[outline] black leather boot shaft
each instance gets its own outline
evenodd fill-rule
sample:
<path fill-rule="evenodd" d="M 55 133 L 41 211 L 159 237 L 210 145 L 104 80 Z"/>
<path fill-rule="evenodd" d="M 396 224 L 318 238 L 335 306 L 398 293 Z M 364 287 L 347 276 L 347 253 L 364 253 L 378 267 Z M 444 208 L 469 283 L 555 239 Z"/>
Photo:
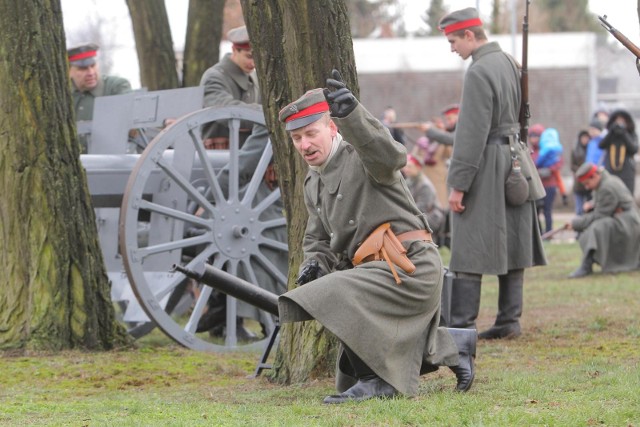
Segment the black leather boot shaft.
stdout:
<path fill-rule="evenodd" d="M 511 270 L 508 274 L 499 276 L 499 285 L 498 312 L 493 326 L 489 329 L 478 334 L 480 339 L 491 339 L 514 338 L 521 335 L 521 329 L 519 321 L 522 314 L 523 306 L 523 291 L 524 269 Z"/>
<path fill-rule="evenodd" d="M 477 333 L 475 329 L 447 328 L 458 349 L 459 357 L 459 361 L 458 365 L 449 367 L 455 373 L 457 381 L 456 388 L 457 391 L 465 392 L 469 390 L 475 377 L 475 361 L 477 337 Z"/>
<path fill-rule="evenodd" d="M 477 279 L 463 278 L 456 277 L 452 279 L 451 298 L 451 303 L 450 326 L 454 328 L 468 328 L 475 329 L 475 323 L 479 312 L 481 289 L 481 280 Z"/>

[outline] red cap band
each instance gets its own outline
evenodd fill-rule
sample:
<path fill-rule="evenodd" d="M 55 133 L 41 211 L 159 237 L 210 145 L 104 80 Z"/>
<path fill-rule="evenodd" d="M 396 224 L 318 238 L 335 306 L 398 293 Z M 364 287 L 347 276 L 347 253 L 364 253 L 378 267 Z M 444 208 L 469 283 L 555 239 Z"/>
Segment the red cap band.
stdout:
<path fill-rule="evenodd" d="M 582 183 L 594 176 L 598 169 L 596 165 L 594 165 L 588 172 L 579 177 L 578 176 L 578 181 Z"/>
<path fill-rule="evenodd" d="M 76 54 L 69 57 L 69 61 L 75 61 L 84 59 L 96 56 L 97 52 L 96 50 L 91 50 L 93 51 L 88 51 Z"/>
<path fill-rule="evenodd" d="M 421 165 L 417 158 L 414 156 L 410 154 L 408 155 L 407 156 L 407 160 L 412 163 L 418 166 L 422 166 Z"/>
<path fill-rule="evenodd" d="M 237 43 L 233 43 L 233 47 L 237 49 L 243 49 L 247 50 L 252 48 L 251 47 L 250 43 L 243 43 L 241 44 Z"/>
<path fill-rule="evenodd" d="M 315 114 L 327 111 L 329 110 L 329 104 L 325 101 L 321 101 L 291 115 L 285 119 L 285 123 L 302 117 L 306 117 Z"/>
<path fill-rule="evenodd" d="M 482 22 L 480 18 L 473 18 L 468 20 L 462 21 L 446 26 L 443 30 L 446 36 L 451 33 L 471 27 L 478 26 L 482 26 Z"/>

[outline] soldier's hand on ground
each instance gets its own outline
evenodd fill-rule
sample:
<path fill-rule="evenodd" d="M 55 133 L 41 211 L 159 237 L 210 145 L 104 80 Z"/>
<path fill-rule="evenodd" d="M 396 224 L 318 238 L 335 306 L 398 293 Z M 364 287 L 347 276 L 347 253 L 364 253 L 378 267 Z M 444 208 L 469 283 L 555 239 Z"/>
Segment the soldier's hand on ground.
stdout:
<path fill-rule="evenodd" d="M 331 115 L 338 118 L 343 118 L 350 114 L 354 110 L 357 105 L 357 100 L 350 90 L 346 86 L 339 71 L 334 69 L 332 72 L 332 78 L 328 78 L 326 81 L 327 87 L 323 91 L 328 104 L 329 104 Z"/>
<path fill-rule="evenodd" d="M 295 283 L 300 286 L 317 279 L 324 275 L 317 261 L 315 260 L 311 260 L 301 268 L 299 275 Z"/>

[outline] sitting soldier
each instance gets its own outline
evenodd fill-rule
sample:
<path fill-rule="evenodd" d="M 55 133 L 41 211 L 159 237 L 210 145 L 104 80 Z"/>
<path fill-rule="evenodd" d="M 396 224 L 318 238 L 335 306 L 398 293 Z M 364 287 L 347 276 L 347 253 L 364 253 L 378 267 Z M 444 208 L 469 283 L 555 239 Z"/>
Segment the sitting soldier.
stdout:
<path fill-rule="evenodd" d="M 584 277 L 593 273 L 592 267 L 594 263 L 599 264 L 605 273 L 614 273 L 638 269 L 640 265 L 640 247 L 637 243 L 640 239 L 640 215 L 632 195 L 621 179 L 608 173 L 591 162 L 587 162 L 578 169 L 576 177 L 587 189 L 592 191 L 593 199 L 584 204 L 584 214 L 573 219 L 566 227 L 579 233 L 578 240 L 583 252 L 583 261 L 580 267 L 570 274 L 570 278 Z"/>

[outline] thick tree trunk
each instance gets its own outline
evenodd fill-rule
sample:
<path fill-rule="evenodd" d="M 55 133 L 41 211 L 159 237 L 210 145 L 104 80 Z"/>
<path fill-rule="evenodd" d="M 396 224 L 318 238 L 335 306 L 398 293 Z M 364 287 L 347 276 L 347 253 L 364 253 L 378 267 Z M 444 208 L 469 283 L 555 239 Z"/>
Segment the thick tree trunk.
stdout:
<path fill-rule="evenodd" d="M 210 67 L 218 62 L 220 54 L 220 43 L 222 34 L 225 0 L 190 0 L 183 63 L 183 81 L 182 86 L 187 87 L 199 85 L 202 74 Z"/>
<path fill-rule="evenodd" d="M 136 0 L 126 0 L 130 12 L 140 69 L 140 75 L 141 85 L 151 91 L 176 88 L 179 86 L 175 56 L 167 12 L 163 0 L 150 0 L 146 1 Z"/>
<path fill-rule="evenodd" d="M 278 119 L 278 113 L 285 105 L 301 96 L 307 90 L 323 86 L 333 67 L 339 69 L 348 85 L 357 95 L 358 91 L 354 56 L 346 5 L 343 0 L 242 0 L 242 6 L 251 41 L 262 94 L 265 116 L 273 144 L 278 178 L 282 191 L 288 225 L 290 262 L 289 285 L 292 286 L 302 258 L 301 245 L 307 218 L 307 214 L 303 199 L 303 182 L 308 167 L 294 149 L 287 134 Z M 284 325 L 274 368 L 274 375 L 278 381 L 285 383 L 306 381 L 311 378 L 333 374 L 335 358 L 335 339 L 323 333 L 323 327 L 316 322 L 307 322 L 290 325 Z"/>
<path fill-rule="evenodd" d="M 126 334 L 116 321 L 112 304 L 85 175 L 79 160 L 79 147 L 75 133 L 61 10 L 59 0 L 44 3 L 34 0 L 0 0 L 0 155 L 0 266 L 0 349 L 45 349 L 54 350 L 66 348 L 107 349 L 126 340 Z"/>

